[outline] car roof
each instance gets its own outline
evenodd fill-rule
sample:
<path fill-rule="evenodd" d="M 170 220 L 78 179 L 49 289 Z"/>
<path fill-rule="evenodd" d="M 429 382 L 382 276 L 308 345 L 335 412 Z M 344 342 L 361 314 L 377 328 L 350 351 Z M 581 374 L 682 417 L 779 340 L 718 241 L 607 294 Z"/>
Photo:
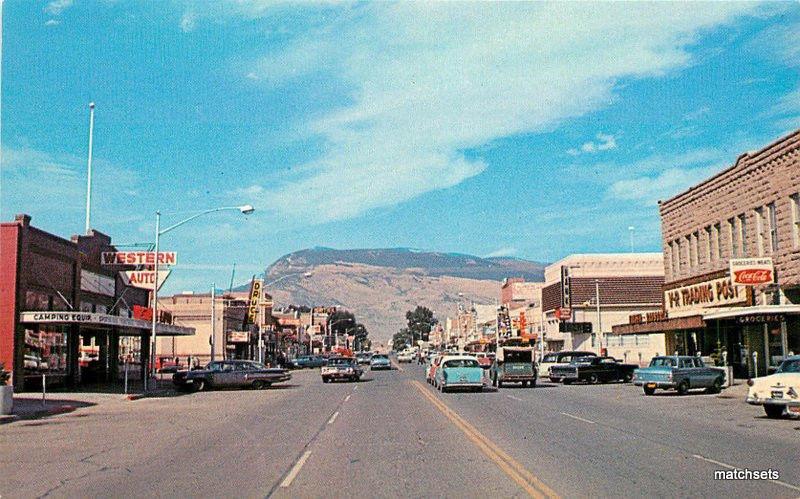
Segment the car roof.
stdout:
<path fill-rule="evenodd" d="M 455 360 L 476 360 L 475 357 L 466 355 L 458 355 L 456 356 L 444 356 L 446 357 L 442 359 L 443 363 L 444 361 Z"/>

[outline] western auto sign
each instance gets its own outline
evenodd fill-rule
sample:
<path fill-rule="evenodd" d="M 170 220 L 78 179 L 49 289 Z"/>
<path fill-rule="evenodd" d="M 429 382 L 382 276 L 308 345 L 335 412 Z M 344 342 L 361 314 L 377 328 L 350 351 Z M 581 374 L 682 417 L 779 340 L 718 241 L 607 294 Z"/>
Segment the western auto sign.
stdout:
<path fill-rule="evenodd" d="M 734 284 L 749 285 L 758 285 L 771 283 L 775 282 L 774 264 L 772 258 L 745 258 L 741 259 L 730 259 L 730 275 Z"/>
<path fill-rule="evenodd" d="M 569 308 L 560 307 L 555 310 L 555 315 L 556 319 L 564 321 L 570 320 L 571 318 L 571 309 Z"/>
<path fill-rule="evenodd" d="M 121 252 L 101 252 L 101 264 L 105 266 L 122 265 L 148 265 L 153 266 L 156 262 L 156 256 L 155 252 L 132 251 L 125 251 Z M 177 252 L 169 251 L 171 252 L 159 252 L 157 260 L 159 265 L 176 265 L 177 261 Z"/>
<path fill-rule="evenodd" d="M 152 270 L 147 270 L 145 271 L 121 271 L 119 274 L 126 286 L 134 287 L 152 290 L 156 277 L 156 272 Z M 158 289 L 160 289 L 172 271 L 168 270 L 159 270 L 158 275 Z"/>

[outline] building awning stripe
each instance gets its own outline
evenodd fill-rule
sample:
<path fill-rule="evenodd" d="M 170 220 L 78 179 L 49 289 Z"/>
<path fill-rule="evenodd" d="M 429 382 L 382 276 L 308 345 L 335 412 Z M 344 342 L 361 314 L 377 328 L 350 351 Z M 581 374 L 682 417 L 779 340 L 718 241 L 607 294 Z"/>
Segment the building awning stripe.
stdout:
<path fill-rule="evenodd" d="M 59 311 L 22 311 L 20 315 L 19 322 L 29 324 L 80 324 L 94 326 L 128 328 L 147 331 L 151 330 L 151 322 L 146 320 L 125 317 L 106 314 L 87 312 Z M 185 327 L 162 323 L 156 323 L 156 336 L 191 336 L 195 334 L 195 328 Z M 137 335 L 142 333 L 135 333 L 120 331 L 120 335 Z"/>

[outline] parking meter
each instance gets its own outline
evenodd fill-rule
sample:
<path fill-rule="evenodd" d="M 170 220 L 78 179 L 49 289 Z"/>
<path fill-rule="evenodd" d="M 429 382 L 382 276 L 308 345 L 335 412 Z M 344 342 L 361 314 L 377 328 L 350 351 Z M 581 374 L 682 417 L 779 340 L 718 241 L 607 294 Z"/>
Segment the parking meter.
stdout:
<path fill-rule="evenodd" d="M 752 353 L 752 358 L 753 362 L 755 377 L 758 377 L 758 366 L 757 364 L 758 354 L 757 350 Z"/>

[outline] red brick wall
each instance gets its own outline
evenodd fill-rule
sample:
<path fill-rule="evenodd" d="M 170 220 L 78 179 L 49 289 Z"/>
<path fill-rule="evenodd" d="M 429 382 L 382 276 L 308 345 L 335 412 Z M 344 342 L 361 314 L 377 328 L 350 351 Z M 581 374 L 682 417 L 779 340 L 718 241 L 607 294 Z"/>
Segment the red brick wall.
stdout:
<path fill-rule="evenodd" d="M 756 208 L 764 208 L 764 256 L 773 257 L 781 287 L 800 287 L 800 246 L 794 243 L 792 224 L 793 220 L 791 196 L 800 192 L 800 129 L 757 152 L 740 156 L 734 165 L 700 184 L 660 204 L 666 284 L 716 271 L 727 269 L 731 255 L 731 235 L 728 229 L 728 220 L 744 213 L 746 223 L 746 257 L 758 257 Z M 707 237 L 704 229 L 719 223 L 722 230 L 721 258 L 708 258 L 706 251 Z M 777 213 L 778 247 L 775 252 L 769 251 L 769 218 L 766 206 L 774 201 Z M 690 264 L 685 238 L 696 232 L 700 235 L 697 245 L 697 265 Z M 684 242 L 680 254 L 680 272 L 674 272 L 670 243 L 679 239 Z"/>
<path fill-rule="evenodd" d="M 6 370 L 11 371 L 14 364 L 14 331 L 16 308 L 16 293 L 18 254 L 19 228 L 18 224 L 1 224 L 0 229 L 0 360 L 4 365 Z"/>

